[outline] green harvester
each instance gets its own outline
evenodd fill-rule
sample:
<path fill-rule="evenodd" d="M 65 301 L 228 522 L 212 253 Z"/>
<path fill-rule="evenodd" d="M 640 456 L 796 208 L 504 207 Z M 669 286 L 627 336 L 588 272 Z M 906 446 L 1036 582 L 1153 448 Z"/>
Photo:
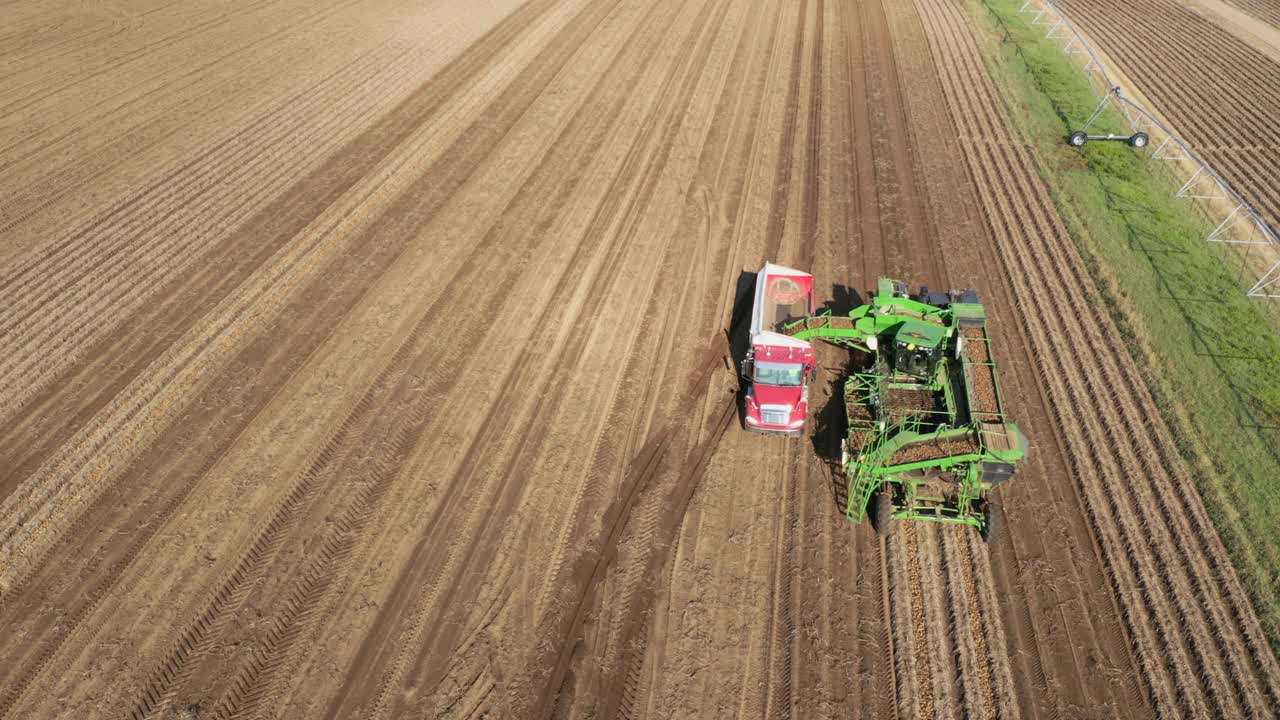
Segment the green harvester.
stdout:
<path fill-rule="evenodd" d="M 931 293 L 925 287 L 913 298 L 903 282 L 881 278 L 873 301 L 841 317 L 824 312 L 784 325 L 783 332 L 798 340 L 819 339 L 857 352 L 855 356 L 866 361 L 843 381 L 847 428 L 842 444 L 841 470 L 846 478 L 845 513 L 857 523 L 870 515 L 878 532 L 885 533 L 895 519 L 935 521 L 971 525 L 989 542 L 997 536 L 998 516 L 989 496 L 992 489 L 1009 479 L 1027 452 L 1027 439 L 1005 416 L 984 308 L 972 290 Z"/>

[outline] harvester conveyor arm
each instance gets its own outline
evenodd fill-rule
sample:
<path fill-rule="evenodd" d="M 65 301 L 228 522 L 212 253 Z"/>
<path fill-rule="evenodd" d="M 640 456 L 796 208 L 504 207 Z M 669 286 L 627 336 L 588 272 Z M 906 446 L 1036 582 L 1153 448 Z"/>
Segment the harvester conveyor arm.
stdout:
<path fill-rule="evenodd" d="M 784 329 L 785 333 L 799 340 L 821 339 L 834 344 L 866 352 L 873 352 L 875 347 L 870 341 L 906 322 L 924 319 L 937 322 L 924 314 L 902 314 L 883 311 L 892 306 L 881 309 L 871 306 L 861 306 L 846 316 L 824 314 L 807 317 L 787 325 Z M 895 299 L 902 304 L 911 302 L 903 299 Z"/>
<path fill-rule="evenodd" d="M 874 337 L 874 334 L 869 334 L 854 328 L 838 328 L 826 326 L 822 327 L 806 328 L 790 334 L 797 339 L 803 340 L 820 339 L 837 345 L 849 347 L 864 352 L 872 352 L 867 343 L 868 337 Z"/>

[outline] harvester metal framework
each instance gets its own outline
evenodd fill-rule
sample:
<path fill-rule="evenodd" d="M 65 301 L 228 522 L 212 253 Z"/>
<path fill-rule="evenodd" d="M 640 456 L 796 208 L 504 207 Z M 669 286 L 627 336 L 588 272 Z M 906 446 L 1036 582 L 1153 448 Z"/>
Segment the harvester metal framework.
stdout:
<path fill-rule="evenodd" d="M 818 339 L 855 351 L 860 367 L 842 382 L 847 423 L 839 468 L 847 482 L 846 515 L 858 523 L 871 516 L 878 531 L 885 532 L 893 520 L 925 520 L 975 526 L 988 541 L 995 535 L 996 511 L 987 494 L 1010 478 L 1027 451 L 1027 441 L 1015 425 L 1006 419 L 985 311 L 972 290 L 931 293 L 925 287 L 913 298 L 899 280 L 881 279 L 873 301 L 843 316 L 822 313 L 787 324 L 781 331 L 798 340 Z"/>

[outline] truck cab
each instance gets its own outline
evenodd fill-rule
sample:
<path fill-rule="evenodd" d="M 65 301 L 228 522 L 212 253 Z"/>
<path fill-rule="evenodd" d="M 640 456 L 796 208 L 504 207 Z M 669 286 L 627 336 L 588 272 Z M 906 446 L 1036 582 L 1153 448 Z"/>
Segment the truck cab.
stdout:
<path fill-rule="evenodd" d="M 814 373 L 814 359 L 812 347 L 808 341 L 795 339 L 778 331 L 786 324 L 813 315 L 814 307 L 812 275 L 768 262 L 758 273 L 752 311 L 751 342 L 743 368 L 743 375 L 747 382 L 743 422 L 746 428 L 756 432 L 794 436 L 802 436 L 807 418 L 807 383 Z"/>

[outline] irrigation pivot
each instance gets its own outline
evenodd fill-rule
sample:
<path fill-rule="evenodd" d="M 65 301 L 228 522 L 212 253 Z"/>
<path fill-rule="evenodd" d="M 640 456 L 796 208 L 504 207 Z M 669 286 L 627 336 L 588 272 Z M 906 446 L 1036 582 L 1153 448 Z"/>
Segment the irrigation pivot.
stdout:
<path fill-rule="evenodd" d="M 1113 87 L 1110 93 L 1105 96 L 1087 120 L 1081 129 L 1073 132 L 1068 137 L 1068 144 L 1077 147 L 1081 147 L 1091 141 L 1114 141 L 1123 142 L 1136 149 L 1145 148 L 1150 142 L 1150 137 L 1147 133 L 1138 131 L 1128 134 L 1118 134 L 1108 133 L 1104 134 L 1088 133 L 1089 129 L 1100 116 L 1113 96 L 1119 97 L 1120 87 Z"/>

